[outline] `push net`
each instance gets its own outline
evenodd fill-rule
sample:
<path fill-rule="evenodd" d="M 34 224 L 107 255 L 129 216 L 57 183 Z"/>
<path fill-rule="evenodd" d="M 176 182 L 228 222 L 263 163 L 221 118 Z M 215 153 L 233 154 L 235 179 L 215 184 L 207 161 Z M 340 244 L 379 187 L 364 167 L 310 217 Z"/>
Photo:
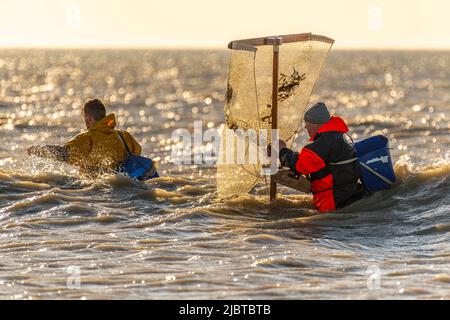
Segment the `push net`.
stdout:
<path fill-rule="evenodd" d="M 225 122 L 217 167 L 217 188 L 219 197 L 225 197 L 234 194 L 248 193 L 258 182 L 265 186 L 268 194 L 268 177 L 262 174 L 263 158 L 261 150 L 257 153 L 256 162 L 253 154 L 257 148 L 252 144 L 265 140 L 270 142 L 270 130 L 272 126 L 272 92 L 273 70 L 273 45 L 267 44 L 267 38 L 232 41 L 229 46 L 231 51 L 227 85 L 225 111 Z M 293 137 L 298 131 L 311 94 L 320 72 L 334 41 L 326 37 L 309 34 L 279 36 L 283 42 L 279 47 L 278 90 L 278 110 L 277 114 L 280 139 L 286 141 Z M 230 130 L 240 136 L 244 136 L 245 145 L 242 149 L 237 147 L 233 137 L 226 132 Z M 250 139 L 251 135 L 246 134 L 252 130 L 256 135 L 257 139 Z"/>

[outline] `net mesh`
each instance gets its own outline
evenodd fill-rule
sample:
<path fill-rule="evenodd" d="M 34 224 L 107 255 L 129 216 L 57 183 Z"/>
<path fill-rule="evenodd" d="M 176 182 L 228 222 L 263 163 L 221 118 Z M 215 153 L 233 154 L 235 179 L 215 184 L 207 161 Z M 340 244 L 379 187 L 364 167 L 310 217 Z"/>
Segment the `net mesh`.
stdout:
<path fill-rule="evenodd" d="M 272 100 L 273 45 L 266 45 L 252 46 L 239 43 L 231 49 L 226 98 L 224 129 L 245 130 L 254 129 L 258 135 L 263 135 L 265 140 L 270 141 L 270 136 L 265 136 L 268 131 L 260 129 L 271 129 Z M 287 141 L 297 133 L 314 86 L 319 76 L 321 69 L 332 46 L 332 41 L 324 41 L 310 36 L 309 40 L 284 43 L 279 47 L 278 117 L 278 127 L 281 139 Z M 259 182 L 263 182 L 268 189 L 267 177 L 261 174 L 262 161 L 263 157 L 259 154 L 257 162 L 252 164 L 239 163 L 230 160 L 235 160 L 240 152 L 225 134 L 223 134 L 217 171 L 217 189 L 220 197 L 249 192 Z M 253 150 L 249 139 L 246 139 L 245 160 L 249 160 L 249 150 Z"/>

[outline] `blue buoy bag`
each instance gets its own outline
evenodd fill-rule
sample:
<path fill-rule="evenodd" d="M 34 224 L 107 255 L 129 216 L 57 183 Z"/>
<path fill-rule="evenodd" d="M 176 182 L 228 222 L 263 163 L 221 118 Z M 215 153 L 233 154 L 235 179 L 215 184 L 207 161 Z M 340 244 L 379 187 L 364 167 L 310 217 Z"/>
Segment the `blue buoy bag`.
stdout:
<path fill-rule="evenodd" d="M 151 159 L 141 156 L 132 154 L 129 149 L 127 145 L 119 131 L 118 134 L 126 150 L 127 155 L 123 163 L 119 167 L 118 172 L 130 177 L 138 180 L 143 181 L 154 178 L 159 177 L 153 162 Z"/>
<path fill-rule="evenodd" d="M 356 152 L 356 156 L 359 161 L 361 169 L 363 183 L 370 192 L 375 192 L 380 190 L 389 189 L 393 185 L 396 180 L 393 164 L 389 149 L 388 138 L 382 135 L 378 135 L 357 142 L 354 144 Z"/>

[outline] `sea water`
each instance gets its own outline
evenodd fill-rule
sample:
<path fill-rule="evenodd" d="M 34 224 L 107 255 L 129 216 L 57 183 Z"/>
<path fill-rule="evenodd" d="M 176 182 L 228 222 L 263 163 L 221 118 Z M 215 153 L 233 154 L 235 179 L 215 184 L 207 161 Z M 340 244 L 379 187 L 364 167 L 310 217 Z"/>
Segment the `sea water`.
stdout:
<path fill-rule="evenodd" d="M 179 128 L 192 129 L 195 121 L 201 121 L 205 129 L 219 127 L 223 121 L 228 55 L 227 51 L 89 50 L 0 50 L 0 298 L 7 299 L 318 299 L 450 299 L 450 61 L 450 51 L 332 51 L 309 102 L 324 101 L 332 112 L 346 120 L 355 140 L 382 133 L 389 138 L 398 181 L 396 187 L 365 199 L 335 213 L 319 214 L 311 208 L 312 198 L 281 187 L 276 202 L 269 206 L 265 194 L 242 195 L 223 200 L 216 199 L 215 168 L 210 164 L 175 165 L 172 160 L 172 132 Z M 142 183 L 120 176 L 107 176 L 94 180 L 81 179 L 74 167 L 28 156 L 25 149 L 32 144 L 62 144 L 84 128 L 79 110 L 87 98 L 101 98 L 117 117 L 118 127 L 129 131 L 143 147 L 143 154 L 156 160 L 161 178 Z M 302 130 L 291 147 L 298 150 L 309 140 Z"/>

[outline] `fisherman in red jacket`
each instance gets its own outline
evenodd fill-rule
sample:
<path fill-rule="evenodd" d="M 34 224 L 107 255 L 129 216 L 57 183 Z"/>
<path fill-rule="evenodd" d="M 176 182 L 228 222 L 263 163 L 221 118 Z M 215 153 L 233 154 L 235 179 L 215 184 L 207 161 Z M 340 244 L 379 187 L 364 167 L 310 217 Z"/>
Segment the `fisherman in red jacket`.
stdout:
<path fill-rule="evenodd" d="M 279 144 L 280 152 L 280 161 L 282 165 L 288 167 L 297 174 L 304 174 L 310 180 L 314 207 L 321 212 L 331 211 L 348 205 L 360 199 L 366 194 L 366 190 L 361 181 L 359 167 L 354 148 L 344 138 L 344 134 L 348 132 L 348 127 L 340 117 L 331 116 L 325 104 L 320 102 L 310 108 L 304 115 L 305 127 L 310 137 L 310 143 L 304 147 L 299 153 L 286 148 L 285 142 L 280 140 Z"/>

